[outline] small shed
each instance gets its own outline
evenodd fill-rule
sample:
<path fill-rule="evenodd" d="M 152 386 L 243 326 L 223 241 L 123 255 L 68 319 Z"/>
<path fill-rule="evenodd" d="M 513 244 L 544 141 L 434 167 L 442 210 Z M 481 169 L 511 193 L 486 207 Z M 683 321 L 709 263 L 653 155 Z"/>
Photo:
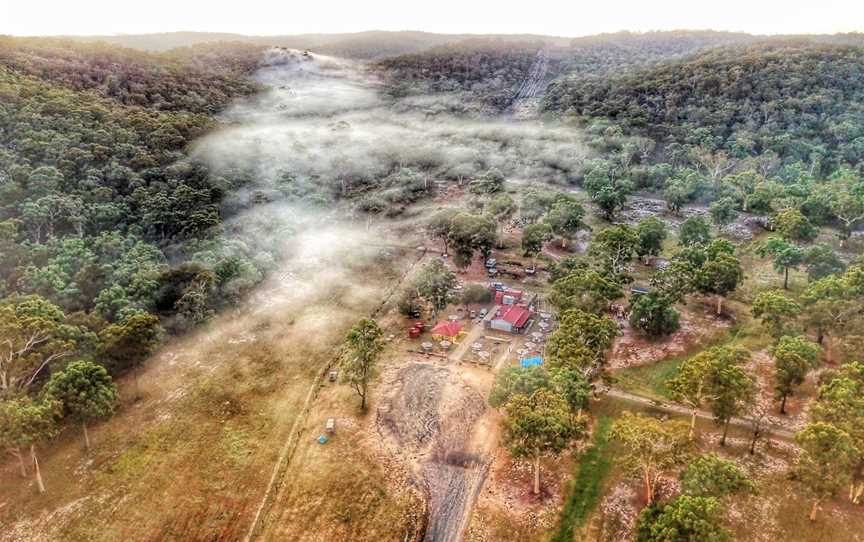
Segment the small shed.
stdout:
<path fill-rule="evenodd" d="M 524 291 L 506 288 L 506 289 L 495 292 L 495 303 L 498 305 L 513 305 L 521 301 L 524 294 Z"/>
<path fill-rule="evenodd" d="M 457 339 L 463 332 L 463 327 L 461 323 L 456 321 L 438 323 L 431 331 L 432 335 L 438 340 Z"/>

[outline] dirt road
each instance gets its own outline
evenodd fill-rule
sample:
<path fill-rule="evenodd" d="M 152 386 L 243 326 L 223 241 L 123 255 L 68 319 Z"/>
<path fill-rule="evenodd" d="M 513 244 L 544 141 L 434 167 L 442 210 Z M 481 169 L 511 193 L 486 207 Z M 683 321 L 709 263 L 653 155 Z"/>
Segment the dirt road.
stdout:
<path fill-rule="evenodd" d="M 690 417 L 692 414 L 692 410 L 686 407 L 672 403 L 669 403 L 631 393 L 613 388 L 607 388 L 601 391 L 610 397 L 630 402 L 638 403 L 666 413 Z M 779 426 L 765 423 L 762 430 L 764 434 L 771 435 L 784 440 L 794 440 L 794 432 Z M 741 418 L 735 417 L 730 420 L 730 425 L 750 430 L 753 424 L 748 420 Z M 697 410 L 695 415 L 699 418 L 711 420 L 713 417 L 712 413 L 702 410 Z"/>
<path fill-rule="evenodd" d="M 536 116 L 540 98 L 546 86 L 550 52 L 548 48 L 543 48 L 538 51 L 536 59 L 527 75 L 516 92 L 507 112 L 517 119 L 528 119 Z"/>
<path fill-rule="evenodd" d="M 448 360 L 455 362 L 457 362 L 462 359 L 465 354 L 472 344 L 478 340 L 484 332 L 484 328 L 482 324 L 474 324 L 469 331 L 461 340 L 453 351 L 448 356 Z"/>

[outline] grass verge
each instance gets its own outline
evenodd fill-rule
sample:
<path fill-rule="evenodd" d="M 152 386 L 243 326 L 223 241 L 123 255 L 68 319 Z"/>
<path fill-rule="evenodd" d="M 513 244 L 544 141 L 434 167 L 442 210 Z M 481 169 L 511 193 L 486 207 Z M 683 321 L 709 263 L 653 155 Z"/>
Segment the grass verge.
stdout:
<path fill-rule="evenodd" d="M 571 542 L 575 531 L 583 526 L 596 505 L 600 497 L 603 483 L 612 465 L 612 459 L 608 453 L 609 435 L 612 423 L 612 417 L 599 417 L 591 446 L 583 453 L 578 462 L 576 475 L 569 485 L 569 495 L 566 500 L 558 527 L 551 538 L 551 542 Z"/>
<path fill-rule="evenodd" d="M 625 391 L 656 399 L 668 399 L 669 392 L 666 383 L 677 374 L 679 368 L 686 357 L 677 357 L 652 364 L 624 369 L 612 373 L 616 381 L 615 387 Z"/>

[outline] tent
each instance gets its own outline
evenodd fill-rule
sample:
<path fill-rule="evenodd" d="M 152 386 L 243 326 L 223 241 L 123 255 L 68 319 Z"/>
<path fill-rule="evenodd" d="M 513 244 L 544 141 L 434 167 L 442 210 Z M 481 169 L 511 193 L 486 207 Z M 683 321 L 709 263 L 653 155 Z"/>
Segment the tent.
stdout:
<path fill-rule="evenodd" d="M 520 361 L 521 367 L 526 368 L 533 366 L 538 366 L 542 365 L 542 360 L 541 356 L 535 356 L 531 357 L 525 358 Z"/>

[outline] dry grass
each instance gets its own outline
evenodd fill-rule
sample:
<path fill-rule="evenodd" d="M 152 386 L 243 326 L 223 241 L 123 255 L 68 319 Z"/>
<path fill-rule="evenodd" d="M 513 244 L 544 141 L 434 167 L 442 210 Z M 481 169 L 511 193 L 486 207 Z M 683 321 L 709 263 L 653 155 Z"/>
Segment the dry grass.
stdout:
<path fill-rule="evenodd" d="M 246 311 L 223 315 L 204 329 L 172 341 L 148 363 L 139 380 L 142 398 L 130 401 L 134 387 L 128 379 L 120 382 L 123 404 L 114 418 L 93 428 L 94 450 L 85 455 L 78 432 L 70 428 L 41 452 L 41 462 L 48 492 L 40 496 L 31 483 L 18 479 L 13 463 L 5 464 L 0 476 L 11 482 L 0 485 L 0 520 L 4 525 L 0 540 L 55 541 L 143 540 L 222 541 L 242 539 L 261 498 L 280 449 L 289 432 L 316 372 L 324 361 L 330 358 L 350 325 L 379 305 L 382 293 L 417 255 L 407 252 L 391 259 L 391 265 L 365 268 L 363 289 L 336 283 L 313 293 L 302 292 L 283 298 L 262 292 L 258 294 L 275 301 L 264 311 L 254 304 Z M 375 478 L 373 468 L 365 476 Z"/>
<path fill-rule="evenodd" d="M 358 400 L 348 386 L 328 383 L 320 395 L 303 430 L 303 435 L 282 493 L 277 498 L 269 521 L 265 526 L 262 540 L 323 541 L 402 541 L 407 533 L 414 533 L 422 528 L 422 506 L 413 489 L 404 482 L 404 473 L 398 473 L 376 453 L 376 447 L 369 442 L 365 426 L 374 411 L 359 417 Z M 336 433 L 322 446 L 315 439 L 324 433 L 325 421 L 330 417 L 336 418 Z"/>

